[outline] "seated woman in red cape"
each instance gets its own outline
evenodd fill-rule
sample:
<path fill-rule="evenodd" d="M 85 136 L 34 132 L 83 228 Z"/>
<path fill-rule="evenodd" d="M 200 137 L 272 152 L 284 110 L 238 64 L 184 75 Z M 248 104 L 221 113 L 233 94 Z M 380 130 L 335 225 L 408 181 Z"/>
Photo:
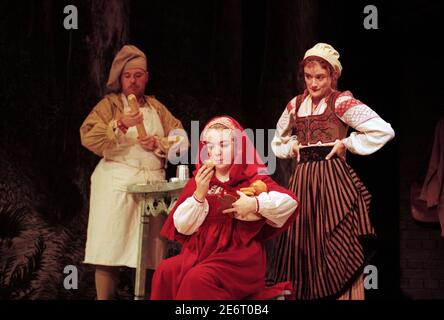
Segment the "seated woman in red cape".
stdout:
<path fill-rule="evenodd" d="M 281 283 L 271 287 L 265 286 L 266 261 L 265 241 L 283 232 L 294 220 L 298 207 L 298 201 L 294 194 L 274 182 L 267 174 L 266 169 L 244 129 L 233 119 L 227 116 L 213 118 L 205 127 L 201 136 L 194 177 L 186 185 L 163 227 L 161 235 L 169 239 L 182 242 L 182 249 L 179 255 L 163 260 L 155 272 L 152 280 L 151 299 L 174 300 L 218 300 L 271 299 L 280 295 L 286 290 L 291 290 L 290 283 Z"/>

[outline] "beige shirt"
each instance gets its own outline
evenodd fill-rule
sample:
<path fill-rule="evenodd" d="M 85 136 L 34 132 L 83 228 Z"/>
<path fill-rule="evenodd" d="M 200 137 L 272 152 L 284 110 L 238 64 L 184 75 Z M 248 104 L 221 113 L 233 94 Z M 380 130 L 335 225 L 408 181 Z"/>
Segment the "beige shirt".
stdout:
<path fill-rule="evenodd" d="M 118 142 L 118 138 L 115 133 L 116 120 L 120 119 L 124 111 L 124 103 L 119 94 L 109 94 L 104 97 L 92 110 L 83 123 L 80 129 L 80 133 L 82 145 L 99 156 L 103 157 L 104 150 L 114 148 Z M 165 106 L 152 96 L 145 96 L 148 105 L 156 112 L 158 116 L 165 135 L 169 135 L 174 129 L 183 129 L 181 122 L 172 115 Z"/>

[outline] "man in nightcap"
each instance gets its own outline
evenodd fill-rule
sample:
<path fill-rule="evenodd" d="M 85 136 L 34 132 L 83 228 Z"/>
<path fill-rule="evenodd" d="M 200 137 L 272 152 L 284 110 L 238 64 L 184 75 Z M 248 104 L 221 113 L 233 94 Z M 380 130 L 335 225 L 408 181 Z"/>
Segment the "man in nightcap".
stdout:
<path fill-rule="evenodd" d="M 136 195 L 127 193 L 127 185 L 165 179 L 165 159 L 159 151 L 161 138 L 178 136 L 183 130 L 181 122 L 173 116 L 169 110 L 154 97 L 145 95 L 145 90 L 149 77 L 146 55 L 133 45 L 125 45 L 116 55 L 111 68 L 107 84 L 108 94 L 92 109 L 80 128 L 81 141 L 83 146 L 101 158 L 91 177 L 90 205 L 87 238 L 84 263 L 95 265 L 95 280 L 98 299 L 115 299 L 119 267 L 123 266 L 135 268 L 137 261 L 140 213 L 139 206 L 141 199 Z M 155 269 L 165 254 L 165 242 L 158 237 L 159 231 L 163 224 L 164 216 L 150 220 L 151 237 L 150 242 L 148 268 Z M 138 111 L 132 111 L 127 99 L 132 93 L 137 99 Z M 182 150 L 188 146 L 188 140 L 182 138 L 174 147 Z M 147 135 L 143 137 L 137 128 L 143 124 Z"/>

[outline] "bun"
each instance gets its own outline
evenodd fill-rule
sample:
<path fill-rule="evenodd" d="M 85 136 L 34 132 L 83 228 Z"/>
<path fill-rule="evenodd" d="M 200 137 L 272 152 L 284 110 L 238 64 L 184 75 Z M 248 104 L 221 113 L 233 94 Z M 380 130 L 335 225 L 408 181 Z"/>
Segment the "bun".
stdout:
<path fill-rule="evenodd" d="M 258 195 L 264 192 L 267 192 L 268 190 L 268 188 L 266 184 L 261 180 L 257 180 L 250 185 L 250 186 L 254 188 L 255 190 L 255 194 Z"/>
<path fill-rule="evenodd" d="M 248 196 L 257 196 L 264 192 L 268 192 L 268 188 L 266 184 L 261 180 L 256 180 L 256 181 L 252 183 L 249 187 L 240 188 L 240 192 L 241 192 Z"/>
<path fill-rule="evenodd" d="M 204 164 L 205 165 L 208 167 L 214 168 L 216 164 L 213 160 L 209 159 L 205 161 Z"/>
<path fill-rule="evenodd" d="M 254 196 L 255 194 L 255 189 L 252 187 L 246 187 L 244 188 L 240 188 L 240 192 L 241 192 L 248 196 Z"/>

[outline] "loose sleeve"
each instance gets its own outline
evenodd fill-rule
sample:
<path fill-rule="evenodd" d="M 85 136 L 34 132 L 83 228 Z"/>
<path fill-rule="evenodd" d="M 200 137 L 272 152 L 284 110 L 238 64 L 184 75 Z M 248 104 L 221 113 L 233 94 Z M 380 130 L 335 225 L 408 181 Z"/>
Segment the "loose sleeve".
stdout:
<path fill-rule="evenodd" d="M 294 103 L 294 98 L 287 106 L 281 116 L 277 124 L 275 134 L 271 143 L 271 147 L 273 151 L 277 157 L 282 159 L 286 159 L 294 157 L 293 151 L 293 147 L 296 142 L 297 144 L 297 136 L 292 134 L 291 122 L 291 118 L 295 112 Z"/>
<path fill-rule="evenodd" d="M 104 98 L 94 107 L 81 126 L 80 131 L 81 142 L 83 146 L 99 156 L 103 156 L 104 150 L 115 145 L 117 141 L 116 132 L 116 126 L 113 117 L 112 106 L 108 99 Z"/>
<path fill-rule="evenodd" d="M 299 203 L 293 198 L 287 194 L 275 191 L 261 193 L 258 197 L 259 207 L 259 212 L 263 217 L 267 219 L 267 223 L 272 226 L 278 228 L 282 227 L 286 223 L 289 218 L 295 211 Z"/>
<path fill-rule="evenodd" d="M 175 211 L 173 217 L 174 221 L 174 225 L 178 232 L 184 235 L 190 235 L 196 232 L 201 225 L 204 221 L 208 213 L 209 209 L 209 205 L 206 199 L 204 203 L 199 203 L 192 195 L 179 205 Z"/>
<path fill-rule="evenodd" d="M 350 92 L 346 91 L 337 98 L 335 105 L 335 112 L 344 123 L 345 123 L 357 131 L 351 133 L 348 137 L 342 140 L 343 143 L 350 152 L 361 155 L 368 155 L 377 151 L 385 145 L 389 141 L 394 138 L 395 134 L 390 124 L 385 121 L 374 111 L 369 107 L 360 101 L 354 98 Z"/>

